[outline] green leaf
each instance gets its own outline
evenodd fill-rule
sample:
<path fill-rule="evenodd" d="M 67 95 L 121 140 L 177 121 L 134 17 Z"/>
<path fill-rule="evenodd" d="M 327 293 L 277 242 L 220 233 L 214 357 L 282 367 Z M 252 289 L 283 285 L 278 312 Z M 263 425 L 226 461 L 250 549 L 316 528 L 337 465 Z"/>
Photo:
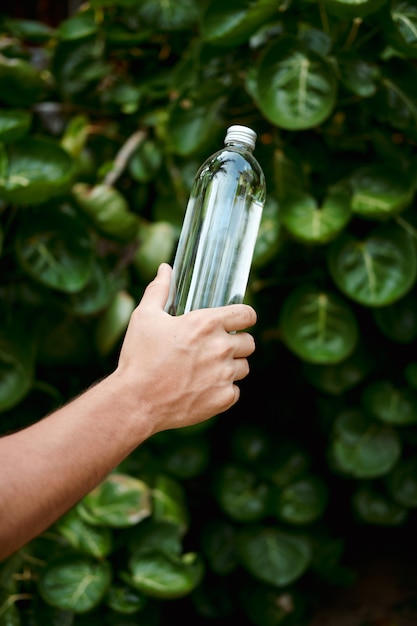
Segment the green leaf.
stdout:
<path fill-rule="evenodd" d="M 133 179 L 141 183 L 147 183 L 155 177 L 161 166 L 163 158 L 163 155 L 161 147 L 158 142 L 148 139 L 140 143 L 138 147 L 130 159 L 128 165 L 129 172 Z"/>
<path fill-rule="evenodd" d="M 332 364 L 340 362 L 349 356 L 355 348 L 358 338 L 358 330 L 356 318 L 352 310 L 336 293 L 328 292 L 309 285 L 304 285 L 293 290 L 285 299 L 282 306 L 279 320 L 283 341 L 291 351 L 304 361 L 317 364 Z"/>
<path fill-rule="evenodd" d="M 267 455 L 271 450 L 272 443 L 270 439 L 269 435 L 264 426 L 252 423 L 248 423 L 242 422 L 234 428 L 231 437 L 231 447 L 233 456 L 236 460 L 245 464 L 256 464 L 263 461 Z M 274 446 L 274 454 L 275 452 L 275 444 Z"/>
<path fill-rule="evenodd" d="M 351 389 L 363 381 L 370 372 L 375 362 L 374 357 L 369 349 L 365 348 L 362 344 L 358 344 L 354 352 L 340 363 L 328 365 L 304 364 L 304 372 L 308 380 L 318 389 L 334 396 L 340 395 Z"/>
<path fill-rule="evenodd" d="M 158 0 L 141 0 L 137 6 L 138 13 L 145 23 L 150 25 L 156 30 L 176 31 L 190 28 L 197 22 L 200 12 L 198 3 L 193 0 L 165 0 L 163 3 Z"/>
<path fill-rule="evenodd" d="M 113 472 L 99 485 L 81 500 L 77 507 L 77 512 L 84 521 L 91 524 L 116 528 L 122 528 L 135 525 L 147 517 L 151 515 L 151 492 L 149 486 L 144 482 L 129 475 Z"/>
<path fill-rule="evenodd" d="M 130 586 L 112 585 L 106 594 L 105 601 L 110 608 L 117 613 L 124 615 L 131 615 L 143 610 L 143 608 L 148 604 L 148 599 L 145 595 L 134 589 Z"/>
<path fill-rule="evenodd" d="M 296 239 L 304 243 L 320 245 L 325 244 L 336 238 L 349 222 L 351 218 L 351 197 L 347 191 L 332 189 L 326 195 L 320 207 L 317 201 L 309 192 L 295 191 L 287 195 L 281 204 L 282 222 L 291 235 Z"/>
<path fill-rule="evenodd" d="M 125 281 L 123 275 L 119 276 L 96 258 L 93 264 L 91 277 L 87 284 L 79 291 L 68 295 L 65 301 L 61 303 L 63 307 L 71 313 L 82 316 L 92 316 L 102 312 L 104 317 L 106 317 L 106 313 L 125 285 Z M 115 339 L 113 333 L 107 336 L 106 347 Z M 127 311 L 132 311 L 135 305 L 132 297 L 130 306 L 126 307 Z M 100 318 L 98 324 L 99 328 L 103 322 Z M 123 325 L 124 331 L 128 325 Z M 110 332 L 110 328 L 106 329 Z M 127 298 L 128 303 L 130 298 Z"/>
<path fill-rule="evenodd" d="M 393 46 L 409 58 L 417 58 L 417 6 L 409 0 L 391 0 L 389 10 L 390 20 L 384 24 L 385 28 L 385 32 L 388 40 Z"/>
<path fill-rule="evenodd" d="M 237 46 L 248 40 L 252 34 L 279 10 L 279 3 L 272 0 L 256 0 L 252 1 L 230 0 L 226 3 L 222 0 L 211 0 L 208 4 L 201 18 L 201 30 L 203 39 L 215 45 L 230 47 Z"/>
<path fill-rule="evenodd" d="M 391 470 L 400 458 L 402 449 L 400 438 L 396 431 L 390 426 L 378 424 L 368 418 L 358 409 L 347 409 L 338 416 L 334 424 L 330 448 L 331 459 L 336 469 L 340 472 L 358 479 L 375 478 L 385 475 Z"/>
<path fill-rule="evenodd" d="M 162 262 L 171 263 L 177 242 L 178 238 L 178 233 L 176 228 L 171 223 L 163 221 L 155 221 L 148 223 L 142 223 L 139 229 L 138 234 L 139 244 L 133 260 L 133 265 L 139 277 L 146 283 L 150 282 L 156 275 L 159 266 Z"/>
<path fill-rule="evenodd" d="M 32 387 L 34 379 L 35 367 L 35 361 L 34 338 L 27 335 L 26 330 L 16 323 L 10 324 L 3 323 L 0 329 L 0 413 L 10 409 L 19 404 L 20 401 L 24 399 Z"/>
<path fill-rule="evenodd" d="M 392 164 L 387 165 L 381 164 L 374 164 L 357 169 L 348 179 L 352 190 L 352 211 L 360 216 L 372 219 L 385 219 L 397 214 L 407 207 L 413 199 L 413 188 L 412 183 L 404 172 L 395 168 Z"/>
<path fill-rule="evenodd" d="M 255 245 L 252 261 L 252 268 L 256 270 L 263 267 L 272 260 L 278 253 L 280 249 L 282 241 L 282 231 L 280 217 L 280 207 L 277 201 L 271 195 L 267 196 L 263 211 Z"/>
<path fill-rule="evenodd" d="M 8 201 L 24 205 L 31 205 L 43 203 L 56 196 L 65 194 L 69 189 L 75 172 L 75 163 L 69 154 L 55 141 L 45 136 L 24 138 L 8 147 L 8 169 L 0 180 L 0 197 Z"/>
<path fill-rule="evenodd" d="M 415 138 L 417 126 L 417 69 L 414 64 L 406 63 L 402 60 L 392 59 L 391 63 L 387 63 L 382 66 L 382 74 L 381 83 L 375 97 L 371 101 L 375 109 L 375 117 L 379 120 L 388 124 L 394 128 L 399 129 L 408 133 Z"/>
<path fill-rule="evenodd" d="M 237 544 L 239 558 L 242 565 L 255 579 L 275 587 L 283 587 L 291 584 L 300 578 L 307 570 L 311 563 L 312 555 L 310 542 L 304 537 L 293 535 L 282 531 L 274 527 L 265 526 L 257 528 L 245 528 L 238 533 Z"/>
<path fill-rule="evenodd" d="M 137 234 L 139 225 L 138 216 L 130 211 L 128 202 L 124 195 L 117 189 L 107 184 L 100 184 L 92 186 L 86 183 L 78 182 L 72 187 L 72 193 L 78 205 L 90 219 L 96 228 L 103 234 L 121 241 L 126 242 L 135 238 Z"/>
<path fill-rule="evenodd" d="M 302 165 L 296 156 L 286 153 L 289 151 L 279 148 L 274 150 L 273 157 L 273 177 L 275 188 L 275 193 L 279 202 L 283 201 L 285 197 L 295 190 L 302 190 L 306 181 Z"/>
<path fill-rule="evenodd" d="M 148 518 L 133 528 L 129 544 L 129 548 L 132 553 L 140 552 L 144 550 L 151 549 L 178 557 L 182 554 L 182 542 L 183 532 L 181 528 L 171 520 L 163 521 L 156 521 L 152 518 Z"/>
<path fill-rule="evenodd" d="M 332 14 L 339 18 L 352 19 L 356 17 L 363 17 L 375 12 L 388 1 L 386 0 L 325 0 L 325 8 Z"/>
<path fill-rule="evenodd" d="M 206 438 L 197 436 L 192 437 L 190 436 L 171 443 L 168 448 L 162 451 L 160 459 L 163 470 L 180 480 L 189 480 L 203 474 L 209 464 L 211 451 L 209 443 Z"/>
<path fill-rule="evenodd" d="M 221 576 L 227 575 L 236 569 L 237 563 L 237 557 L 235 544 L 236 538 L 236 530 L 233 523 L 226 522 L 222 519 L 217 517 L 205 524 L 202 531 L 201 538 L 203 552 L 208 563 L 211 571 Z"/>
<path fill-rule="evenodd" d="M 179 528 L 183 534 L 188 529 L 189 521 L 189 513 L 186 500 L 185 490 L 180 482 L 172 478 L 165 474 L 157 474 L 152 492 L 152 513 L 154 522 L 168 522 L 173 524 Z"/>
<path fill-rule="evenodd" d="M 326 483 L 319 477 L 312 475 L 302 477 L 286 486 L 278 493 L 276 502 L 272 504 L 272 510 L 277 517 L 285 523 L 293 525 L 302 525 L 312 523 L 322 517 L 327 507 L 329 494 Z"/>
<path fill-rule="evenodd" d="M 270 456 L 264 460 L 258 469 L 258 473 L 265 479 L 281 489 L 293 482 L 309 471 L 311 464 L 311 460 L 309 454 L 297 443 L 285 440 L 280 443 L 275 445 Z"/>
<path fill-rule="evenodd" d="M 19 262 L 26 273 L 40 283 L 52 289 L 68 293 L 73 293 L 79 291 L 85 287 L 92 275 L 93 259 L 92 241 L 82 222 L 72 213 L 55 206 L 47 206 L 36 209 L 27 209 L 21 221 L 16 238 L 16 251 Z"/>
<path fill-rule="evenodd" d="M 83 150 L 87 141 L 90 128 L 90 121 L 87 116 L 80 114 L 71 118 L 67 124 L 63 135 L 60 142 L 61 146 L 72 156 L 75 158 L 79 157 Z"/>
<path fill-rule="evenodd" d="M 98 558 L 107 556 L 111 553 L 113 546 L 111 531 L 107 528 L 99 528 L 86 523 L 80 516 L 76 508 L 72 508 L 69 512 L 59 519 L 54 528 L 63 536 L 74 549 L 84 554 Z"/>
<path fill-rule="evenodd" d="M 97 25 L 95 21 L 95 14 L 93 10 L 79 10 L 79 12 L 72 16 L 64 20 L 60 23 L 56 33 L 58 38 L 65 41 L 81 39 L 94 35 L 97 31 Z"/>
<path fill-rule="evenodd" d="M 104 560 L 98 561 L 88 557 L 78 556 L 72 556 L 50 561 L 42 571 L 38 583 L 38 590 L 44 601 L 53 606 L 65 610 L 70 610 L 77 614 L 85 613 L 90 611 L 100 604 L 111 583 L 112 573 L 110 563 Z"/>
<path fill-rule="evenodd" d="M 352 506 L 357 515 L 362 521 L 375 526 L 398 526 L 403 525 L 407 518 L 408 514 L 407 508 L 400 505 L 384 494 L 379 492 L 370 485 L 363 485 L 356 490 L 352 498 Z"/>
<path fill-rule="evenodd" d="M 392 499 L 401 506 L 412 509 L 417 508 L 417 457 L 413 456 L 407 458 L 401 459 L 391 472 L 385 478 L 385 483 L 389 494 Z"/>
<path fill-rule="evenodd" d="M 133 554 L 129 560 L 129 567 L 131 574 L 131 585 L 146 595 L 158 599 L 176 599 L 190 594 L 202 581 L 205 569 L 202 558 L 196 553 L 189 553 L 176 557 L 171 554 L 165 554 L 153 548 L 145 548 Z"/>
<path fill-rule="evenodd" d="M 0 110 L 0 142 L 14 142 L 26 135 L 32 123 L 32 112 L 20 109 L 6 109 L 4 110 Z M 0 185 L 3 177 L 3 174 L 0 178 Z"/>
<path fill-rule="evenodd" d="M 227 516 L 233 520 L 247 523 L 261 520 L 265 517 L 269 511 L 269 504 L 270 490 L 268 485 L 264 482 L 258 480 L 255 472 L 237 465 L 228 464 L 220 468 L 216 482 L 216 499 L 219 506 Z"/>
<path fill-rule="evenodd" d="M 55 29 L 48 25 L 38 20 L 24 19 L 6 19 L 4 24 L 6 29 L 15 37 L 36 43 L 43 44 L 41 43 L 46 43 L 55 36 Z"/>
<path fill-rule="evenodd" d="M 101 355 L 107 355 L 112 352 L 123 338 L 129 323 L 132 314 L 137 304 L 133 297 L 124 289 L 118 291 L 106 309 L 101 315 L 97 324 L 95 334 L 95 341 L 98 351 Z"/>
<path fill-rule="evenodd" d="M 224 104 L 225 97 L 224 92 L 224 85 L 217 81 L 208 81 L 196 92 L 186 92 L 179 95 L 170 106 L 166 123 L 166 128 L 164 132 L 167 145 L 170 151 L 182 156 L 189 156 L 206 145 L 218 124 L 219 113 Z"/>
<path fill-rule="evenodd" d="M 370 62 L 352 53 L 340 53 L 337 58 L 338 67 L 340 72 L 341 80 L 346 87 L 353 93 L 363 98 L 374 96 L 377 90 L 381 73 L 378 65 L 374 62 Z"/>
<path fill-rule="evenodd" d="M 330 245 L 328 260 L 330 273 L 337 287 L 347 296 L 354 301 L 369 307 L 385 306 L 393 303 L 405 295 L 410 289 L 414 283 L 417 275 L 417 256 L 415 244 L 411 237 L 401 228 L 395 225 L 380 225 L 372 230 L 368 235 L 361 239 L 350 233 L 345 232 L 335 241 Z"/>
<path fill-rule="evenodd" d="M 337 82 L 332 66 L 328 60 L 309 49 L 294 37 L 288 35 L 284 35 L 267 46 L 257 62 L 256 73 L 256 97 L 257 103 L 263 114 L 271 123 L 279 127 L 290 130 L 301 130 L 314 127 L 322 123 L 332 112 L 336 102 Z"/>
<path fill-rule="evenodd" d="M 366 386 L 362 393 L 362 404 L 366 411 L 374 418 L 384 423 L 398 426 L 402 426 L 417 423 L 417 396 L 413 390 L 408 387 L 401 387 L 388 380 L 378 380 Z"/>
<path fill-rule="evenodd" d="M 274 588 L 266 584 L 251 581 L 250 583 L 243 586 L 239 590 L 239 597 L 245 612 L 249 618 L 249 623 L 258 626 L 288 626 L 302 624 L 303 622 L 305 600 L 300 592 L 293 588 L 279 589 Z"/>
<path fill-rule="evenodd" d="M 12 107 L 27 107 L 39 100 L 46 90 L 46 83 L 40 71 L 28 61 L 18 58 L 9 58 L 5 56 L 0 51 L 0 87 L 1 101 Z"/>
<path fill-rule="evenodd" d="M 406 295 L 389 306 L 374 309 L 373 316 L 377 326 L 384 336 L 393 341 L 400 344 L 410 344 L 417 336 L 417 295 L 412 292 Z"/>

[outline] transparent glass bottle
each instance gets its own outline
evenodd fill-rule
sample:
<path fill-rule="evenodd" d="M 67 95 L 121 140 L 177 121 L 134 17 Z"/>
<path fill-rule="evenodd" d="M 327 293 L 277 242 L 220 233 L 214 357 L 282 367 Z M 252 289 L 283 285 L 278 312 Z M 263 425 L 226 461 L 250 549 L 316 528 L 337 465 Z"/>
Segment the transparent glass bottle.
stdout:
<path fill-rule="evenodd" d="M 175 316 L 197 309 L 216 307 L 243 301 L 249 277 L 253 254 L 265 201 L 266 190 L 264 173 L 253 154 L 257 133 L 245 126 L 234 125 L 228 128 L 225 139 L 225 147 L 208 158 L 198 170 L 193 183 L 173 264 L 173 272 L 170 291 L 165 310 Z"/>

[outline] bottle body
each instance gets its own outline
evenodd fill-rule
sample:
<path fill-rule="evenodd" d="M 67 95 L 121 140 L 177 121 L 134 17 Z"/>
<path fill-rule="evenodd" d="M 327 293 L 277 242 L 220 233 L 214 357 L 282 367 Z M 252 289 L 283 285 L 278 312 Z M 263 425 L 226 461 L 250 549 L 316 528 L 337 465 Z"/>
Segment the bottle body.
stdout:
<path fill-rule="evenodd" d="M 171 288 L 165 310 L 174 315 L 179 315 L 195 309 L 217 307 L 222 305 L 242 302 L 247 285 L 255 245 L 265 200 L 265 181 L 262 169 L 253 155 L 253 132 L 248 129 L 252 134 L 252 143 L 247 144 L 239 138 L 225 139 L 226 146 L 207 159 L 199 169 L 194 180 L 186 210 L 174 261 Z M 229 127 L 233 129 L 247 127 Z"/>

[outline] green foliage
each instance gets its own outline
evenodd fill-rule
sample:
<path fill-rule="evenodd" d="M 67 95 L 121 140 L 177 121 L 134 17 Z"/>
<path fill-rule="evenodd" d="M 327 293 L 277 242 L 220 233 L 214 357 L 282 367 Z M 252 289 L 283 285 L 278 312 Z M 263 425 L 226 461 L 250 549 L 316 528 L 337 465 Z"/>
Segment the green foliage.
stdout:
<path fill-rule="evenodd" d="M 363 529 L 400 527 L 406 538 L 417 503 L 417 261 L 415 208 L 417 185 L 417 10 L 410 0 L 229 0 L 91 0 L 56 27 L 0 14 L 0 413 L 2 434 L 32 423 L 113 369 L 131 313 L 161 261 L 172 261 L 193 177 L 201 163 L 222 144 L 226 128 L 233 123 L 250 125 L 258 134 L 256 155 L 266 175 L 267 193 L 246 299 L 258 312 L 250 376 L 242 384 L 242 401 L 227 414 L 198 427 L 162 433 L 135 450 L 106 480 L 44 533 L 0 566 L 0 625 L 57 624 L 100 626 L 166 626 L 189 617 L 192 623 L 236 622 L 258 626 L 304 626 L 312 615 L 305 580 L 337 584 L 351 579 L 348 547 Z"/>

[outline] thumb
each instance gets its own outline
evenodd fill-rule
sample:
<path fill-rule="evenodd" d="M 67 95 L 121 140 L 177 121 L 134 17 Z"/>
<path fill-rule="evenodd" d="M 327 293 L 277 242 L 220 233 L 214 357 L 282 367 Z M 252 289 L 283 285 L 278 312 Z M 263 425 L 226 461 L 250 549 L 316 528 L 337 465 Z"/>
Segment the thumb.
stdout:
<path fill-rule="evenodd" d="M 142 298 L 142 304 L 151 304 L 158 305 L 162 308 L 164 308 L 168 298 L 169 291 L 172 272 L 171 266 L 166 263 L 162 263 L 159 267 L 156 277 L 150 282 L 146 288 Z"/>

